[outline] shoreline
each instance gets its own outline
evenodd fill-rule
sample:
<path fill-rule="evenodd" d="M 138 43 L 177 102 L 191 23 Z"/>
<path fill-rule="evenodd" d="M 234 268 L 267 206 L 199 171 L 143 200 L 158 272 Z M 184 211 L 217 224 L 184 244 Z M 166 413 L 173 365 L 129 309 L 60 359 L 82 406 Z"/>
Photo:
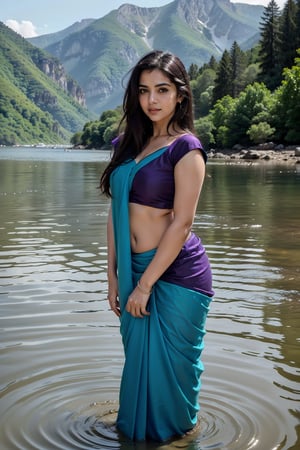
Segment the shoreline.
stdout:
<path fill-rule="evenodd" d="M 250 166 L 264 163 L 267 164 L 281 164 L 291 166 L 297 166 L 297 170 L 300 170 L 300 146 L 298 145 L 285 147 L 281 145 L 276 146 L 272 143 L 258 145 L 257 146 L 249 147 L 244 147 L 240 145 L 237 145 L 229 149 L 211 149 L 207 151 L 208 161 L 215 161 L 233 164 L 249 165 Z M 51 145 L 30 145 L 24 145 L 4 146 L 0 146 L 0 149 L 15 148 L 33 149 L 42 151 L 45 150 L 55 150 L 74 151 L 78 150 L 101 151 L 109 151 L 112 149 L 108 147 L 102 148 L 87 148 L 83 146 L 73 146 L 65 144 Z"/>
<path fill-rule="evenodd" d="M 292 166 L 300 163 L 300 146 L 291 146 L 284 148 L 281 145 L 280 148 L 273 146 L 273 144 L 262 144 L 261 146 L 246 148 L 238 145 L 231 149 L 224 149 L 220 150 L 216 149 L 211 149 L 208 153 L 208 160 L 221 160 L 225 162 L 252 165 L 260 162 L 287 164 Z"/>

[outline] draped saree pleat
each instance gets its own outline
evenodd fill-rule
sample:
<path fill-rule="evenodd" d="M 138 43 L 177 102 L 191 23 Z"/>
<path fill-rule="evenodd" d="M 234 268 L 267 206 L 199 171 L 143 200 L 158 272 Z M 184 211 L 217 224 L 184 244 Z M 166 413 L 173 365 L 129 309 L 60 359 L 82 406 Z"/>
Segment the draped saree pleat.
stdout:
<path fill-rule="evenodd" d="M 120 330 L 124 347 L 125 359 L 120 389 L 120 405 L 117 421 L 118 429 L 131 439 L 136 440 L 152 439 L 162 441 L 176 435 L 182 435 L 197 424 L 198 400 L 200 385 L 200 378 L 203 368 L 200 358 L 203 347 L 203 337 L 205 333 L 205 322 L 211 298 L 199 292 L 161 280 L 156 282 L 149 300 L 148 308 L 150 315 L 143 318 L 135 318 L 126 312 L 125 308 L 128 297 L 142 274 L 155 254 L 155 250 L 133 255 L 130 248 L 130 232 L 128 202 L 130 187 L 135 174 L 142 166 L 161 154 L 165 149 L 163 148 L 145 158 L 139 164 L 131 160 L 117 168 L 111 176 L 112 204 L 112 212 L 118 272 L 120 305 L 121 309 Z"/>

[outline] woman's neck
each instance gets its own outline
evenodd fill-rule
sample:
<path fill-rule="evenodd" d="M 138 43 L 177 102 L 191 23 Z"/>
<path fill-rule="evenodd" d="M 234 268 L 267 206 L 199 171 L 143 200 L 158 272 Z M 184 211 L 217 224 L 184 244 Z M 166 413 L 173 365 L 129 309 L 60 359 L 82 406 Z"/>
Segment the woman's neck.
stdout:
<path fill-rule="evenodd" d="M 155 127 L 154 125 L 153 129 L 153 133 L 151 137 L 150 136 L 150 140 L 153 140 L 159 138 L 168 137 L 173 137 L 183 133 L 184 131 L 180 129 L 177 129 L 177 130 L 173 127 L 166 128 L 164 127 Z"/>

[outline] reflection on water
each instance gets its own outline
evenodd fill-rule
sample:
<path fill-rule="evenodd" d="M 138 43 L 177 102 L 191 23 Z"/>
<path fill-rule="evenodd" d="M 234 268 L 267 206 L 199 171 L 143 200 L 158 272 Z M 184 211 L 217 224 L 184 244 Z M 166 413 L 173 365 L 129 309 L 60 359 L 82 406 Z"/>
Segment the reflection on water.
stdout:
<path fill-rule="evenodd" d="M 206 369 L 202 378 L 200 429 L 189 437 L 165 444 L 145 443 L 133 444 L 118 433 L 115 427 L 119 384 L 123 361 L 123 355 L 117 320 L 108 309 L 106 299 L 106 256 L 105 233 L 108 205 L 97 189 L 99 175 L 108 157 L 108 153 L 53 150 L 43 150 L 42 156 L 35 150 L 11 150 L 0 149 L 0 200 L 1 212 L 0 235 L 1 368 L 0 421 L 1 450 L 30 449 L 189 449 L 267 450 L 300 448 L 299 413 L 300 387 L 299 318 L 300 314 L 299 291 L 300 234 L 299 229 L 299 175 L 291 167 L 262 165 L 256 167 L 234 166 L 209 163 L 206 182 L 195 222 L 195 230 L 203 239 L 212 263 L 216 296 L 209 315 L 203 357 Z"/>

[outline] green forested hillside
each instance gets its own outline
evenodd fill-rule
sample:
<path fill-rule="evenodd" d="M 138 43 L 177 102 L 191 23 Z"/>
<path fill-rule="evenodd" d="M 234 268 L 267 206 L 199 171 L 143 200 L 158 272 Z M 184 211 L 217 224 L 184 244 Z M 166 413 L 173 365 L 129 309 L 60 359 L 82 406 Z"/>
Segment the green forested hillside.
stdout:
<path fill-rule="evenodd" d="M 66 75 L 58 61 L 43 51 L 33 46 L 23 38 L 0 22 L 0 144 L 34 144 L 39 142 L 52 143 L 59 143 L 68 142 L 71 134 L 81 128 L 85 122 L 91 118 L 91 113 L 79 103 L 76 97 L 81 90 L 72 79 Z M 71 85 L 75 94 L 73 97 L 58 84 Z M 41 70 L 43 67 L 48 74 L 48 75 Z"/>
<path fill-rule="evenodd" d="M 1 77 L 0 80 L 0 141 L 1 145 L 22 144 L 35 144 L 41 142 L 52 143 L 67 142 L 69 135 L 68 131 L 59 126 L 58 122 L 54 121 L 48 113 L 42 111 L 31 101 L 30 101 L 22 91 L 15 87 L 13 83 L 8 80 Z"/>

